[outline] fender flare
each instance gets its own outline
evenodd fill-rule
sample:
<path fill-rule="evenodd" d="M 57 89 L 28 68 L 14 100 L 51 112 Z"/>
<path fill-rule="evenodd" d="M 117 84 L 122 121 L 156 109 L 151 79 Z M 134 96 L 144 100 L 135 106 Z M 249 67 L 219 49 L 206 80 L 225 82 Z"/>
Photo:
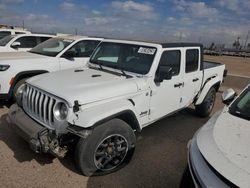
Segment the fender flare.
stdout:
<path fill-rule="evenodd" d="M 139 132 L 141 131 L 141 128 L 139 120 L 137 116 L 136 117 L 136 112 L 135 108 L 131 102 L 129 100 L 125 99 L 126 100 L 118 100 L 96 105 L 91 107 L 87 107 L 84 109 L 80 110 L 77 114 L 77 119 L 73 119 L 69 121 L 70 124 L 82 129 L 92 129 L 103 123 L 115 118 L 118 118 L 124 121 L 129 124 L 132 129 Z"/>
<path fill-rule="evenodd" d="M 50 72 L 46 70 L 31 70 L 27 71 L 24 71 L 20 72 L 17 74 L 15 76 L 11 82 L 11 86 L 9 90 L 9 96 L 11 96 L 15 85 L 16 85 L 18 81 L 24 78 L 28 78 L 34 76 L 45 73 L 46 73 Z"/>
<path fill-rule="evenodd" d="M 194 103 L 196 105 L 200 105 L 202 103 L 205 98 L 207 94 L 210 89 L 210 88 L 215 87 L 215 88 L 217 92 L 221 83 L 221 81 L 219 77 L 216 77 L 212 79 L 205 83 L 205 84 L 202 88 L 202 90 L 198 96 L 197 97 Z"/>

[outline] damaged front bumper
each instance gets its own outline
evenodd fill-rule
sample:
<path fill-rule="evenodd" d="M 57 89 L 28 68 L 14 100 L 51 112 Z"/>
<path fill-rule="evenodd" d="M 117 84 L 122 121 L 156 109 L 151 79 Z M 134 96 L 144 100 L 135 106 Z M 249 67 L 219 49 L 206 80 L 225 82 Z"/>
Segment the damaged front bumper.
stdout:
<path fill-rule="evenodd" d="M 8 115 L 8 122 L 18 135 L 19 135 L 29 143 L 31 149 L 37 153 L 50 153 L 56 156 L 61 158 L 65 156 L 67 149 L 66 147 L 60 147 L 59 139 L 58 139 L 53 130 L 49 130 L 49 129 L 41 125 L 28 116 L 18 105 L 15 104 L 10 107 Z"/>

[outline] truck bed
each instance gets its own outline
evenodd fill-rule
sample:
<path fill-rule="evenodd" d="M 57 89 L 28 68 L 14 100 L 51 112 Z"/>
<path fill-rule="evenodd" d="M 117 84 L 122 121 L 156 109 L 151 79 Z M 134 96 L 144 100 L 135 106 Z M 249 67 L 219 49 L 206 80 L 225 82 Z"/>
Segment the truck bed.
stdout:
<path fill-rule="evenodd" d="M 204 61 L 203 64 L 203 69 L 204 75 L 203 84 L 206 83 L 206 80 L 211 78 L 212 77 L 219 77 L 220 82 L 224 81 L 223 80 L 224 73 L 225 67 L 225 66 L 226 65 L 215 62 L 212 62 Z"/>
<path fill-rule="evenodd" d="M 222 66 L 222 64 L 221 63 L 206 61 L 204 61 L 203 64 L 203 68 L 206 69 L 213 68 L 218 66 Z"/>

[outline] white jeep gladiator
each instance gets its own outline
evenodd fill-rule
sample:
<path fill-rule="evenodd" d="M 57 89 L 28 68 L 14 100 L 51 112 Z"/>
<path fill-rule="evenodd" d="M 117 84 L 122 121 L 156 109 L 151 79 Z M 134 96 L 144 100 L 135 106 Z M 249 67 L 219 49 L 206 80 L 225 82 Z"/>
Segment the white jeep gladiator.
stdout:
<path fill-rule="evenodd" d="M 90 56 L 96 47 L 102 39 L 100 38 L 95 38 L 76 36 L 62 36 L 53 38 L 52 38 L 44 42 L 32 49 L 28 52 L 8 53 L 0 53 L 0 100 L 8 100 L 12 98 L 15 94 L 17 90 L 25 81 L 28 78 L 39 74 L 66 69 L 80 67 L 85 65 L 88 61 Z"/>
<path fill-rule="evenodd" d="M 37 76 L 30 79 L 17 92 L 17 103 L 11 106 L 8 116 L 10 124 L 30 145 L 31 149 L 38 153 L 50 153 L 62 158 L 69 148 L 75 146 L 76 164 L 84 175 L 88 176 L 112 172 L 124 166 L 131 158 L 135 148 L 136 140 L 135 132 L 139 132 L 145 127 L 164 117 L 182 109 L 193 103 L 196 107 L 197 113 L 201 116 L 208 116 L 213 107 L 216 93 L 222 83 L 225 66 L 217 63 L 203 62 L 202 45 L 198 44 L 175 43 L 159 44 L 119 40 L 110 40 L 104 39 L 93 52 L 87 67 L 66 70 Z"/>

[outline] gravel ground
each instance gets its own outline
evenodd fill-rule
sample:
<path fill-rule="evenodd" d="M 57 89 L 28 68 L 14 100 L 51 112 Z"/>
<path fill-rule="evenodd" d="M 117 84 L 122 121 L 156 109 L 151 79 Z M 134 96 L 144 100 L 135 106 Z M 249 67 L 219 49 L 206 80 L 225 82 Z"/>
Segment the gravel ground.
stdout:
<path fill-rule="evenodd" d="M 103 176 L 87 178 L 81 175 L 74 165 L 74 156 L 72 152 L 64 159 L 60 160 L 49 155 L 45 154 L 40 155 L 32 152 L 27 143 L 13 132 L 6 121 L 6 115 L 8 108 L 4 105 L 0 105 L 0 187 L 92 187 L 179 187 L 187 162 L 187 151 L 186 146 L 188 141 L 196 131 L 200 127 L 206 122 L 208 118 L 199 118 L 195 116 L 192 108 L 187 109 L 178 113 L 173 116 L 163 119 L 144 129 L 138 138 L 136 150 L 132 160 L 126 167 L 115 173 Z M 249 76 L 250 68 L 250 63 L 242 63 L 238 58 L 239 64 L 235 65 L 232 62 L 226 65 L 234 74 L 240 74 L 245 76 Z M 216 103 L 214 108 L 214 112 L 222 108 L 223 106 L 220 100 L 221 93 L 218 93 Z M 235 88 L 239 90 L 243 88 L 235 83 Z M 236 83 L 240 82 L 240 78 L 236 79 Z M 239 68 L 244 65 L 246 68 Z"/>

